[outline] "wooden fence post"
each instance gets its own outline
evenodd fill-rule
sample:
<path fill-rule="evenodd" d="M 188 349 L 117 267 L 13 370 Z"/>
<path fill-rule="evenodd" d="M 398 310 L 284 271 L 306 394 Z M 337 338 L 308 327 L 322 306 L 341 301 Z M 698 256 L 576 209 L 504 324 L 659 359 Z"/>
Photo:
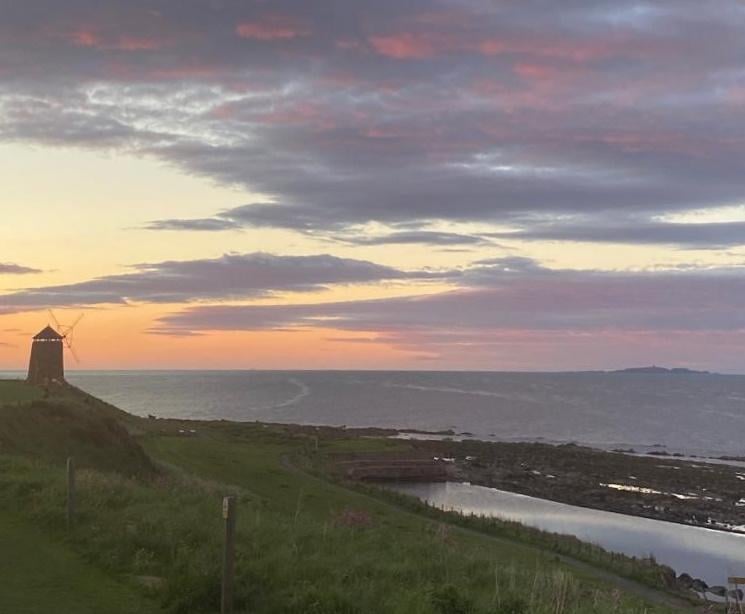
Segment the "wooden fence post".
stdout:
<path fill-rule="evenodd" d="M 75 463 L 73 457 L 68 457 L 67 462 L 67 490 L 66 513 L 66 520 L 67 528 L 70 529 L 74 526 L 74 522 L 76 503 L 76 496 Z"/>
<path fill-rule="evenodd" d="M 234 597 L 235 545 L 236 519 L 236 496 L 226 496 L 223 500 L 223 517 L 225 521 L 225 535 L 221 600 L 221 614 L 229 614 L 233 613 Z"/>

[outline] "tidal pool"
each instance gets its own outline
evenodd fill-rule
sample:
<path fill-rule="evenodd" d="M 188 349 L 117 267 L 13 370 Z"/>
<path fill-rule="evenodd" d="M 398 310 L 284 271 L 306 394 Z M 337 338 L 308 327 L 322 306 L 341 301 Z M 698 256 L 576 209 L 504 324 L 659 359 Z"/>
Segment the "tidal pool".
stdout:
<path fill-rule="evenodd" d="M 584 508 L 466 483 L 445 482 L 441 483 L 398 483 L 391 487 L 398 492 L 414 496 L 438 508 L 462 513 L 503 518 L 551 532 L 574 535 L 582 540 L 596 544 L 607 550 L 638 557 L 654 556 L 657 561 L 670 566 L 679 573 L 684 572 L 703 579 L 711 585 L 727 583 L 728 576 L 745 576 L 745 535 Z"/>

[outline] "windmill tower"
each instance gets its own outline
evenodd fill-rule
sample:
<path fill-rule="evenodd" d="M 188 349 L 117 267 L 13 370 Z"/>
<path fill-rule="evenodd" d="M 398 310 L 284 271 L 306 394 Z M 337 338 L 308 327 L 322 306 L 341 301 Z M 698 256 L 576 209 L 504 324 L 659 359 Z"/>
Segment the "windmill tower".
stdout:
<path fill-rule="evenodd" d="M 39 385 L 47 385 L 51 383 L 64 383 L 64 347 L 68 348 L 77 361 L 72 345 L 74 328 L 82 318 L 82 314 L 71 326 L 63 326 L 59 324 L 53 314 L 49 313 L 56 327 L 47 326 L 33 338 L 27 381 Z"/>

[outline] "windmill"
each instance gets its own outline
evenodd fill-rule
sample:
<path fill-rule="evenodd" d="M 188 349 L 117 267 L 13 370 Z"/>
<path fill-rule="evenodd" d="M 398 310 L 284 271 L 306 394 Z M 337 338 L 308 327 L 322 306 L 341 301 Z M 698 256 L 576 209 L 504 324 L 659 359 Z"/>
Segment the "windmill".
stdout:
<path fill-rule="evenodd" d="M 74 340 L 74 332 L 76 327 L 84 317 L 85 313 L 82 313 L 69 325 L 60 324 L 51 308 L 48 312 L 55 329 L 59 334 L 65 347 L 70 351 L 76 363 L 80 364 L 80 360 L 73 346 Z"/>
<path fill-rule="evenodd" d="M 29 364 L 28 381 L 37 385 L 48 386 L 52 384 L 64 384 L 64 347 L 68 349 L 78 363 L 79 361 L 73 347 L 73 337 L 75 328 L 83 317 L 81 314 L 71 325 L 61 325 L 50 309 L 49 314 L 55 328 L 49 325 L 33 337 Z"/>

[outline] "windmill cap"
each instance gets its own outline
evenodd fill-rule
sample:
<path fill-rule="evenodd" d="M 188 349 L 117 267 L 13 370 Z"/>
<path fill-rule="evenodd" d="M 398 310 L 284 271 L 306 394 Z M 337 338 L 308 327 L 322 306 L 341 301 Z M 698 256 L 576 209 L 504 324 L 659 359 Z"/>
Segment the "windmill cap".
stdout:
<path fill-rule="evenodd" d="M 61 335 L 50 326 L 46 326 L 43 330 L 33 337 L 34 340 L 63 340 L 63 336 Z"/>

